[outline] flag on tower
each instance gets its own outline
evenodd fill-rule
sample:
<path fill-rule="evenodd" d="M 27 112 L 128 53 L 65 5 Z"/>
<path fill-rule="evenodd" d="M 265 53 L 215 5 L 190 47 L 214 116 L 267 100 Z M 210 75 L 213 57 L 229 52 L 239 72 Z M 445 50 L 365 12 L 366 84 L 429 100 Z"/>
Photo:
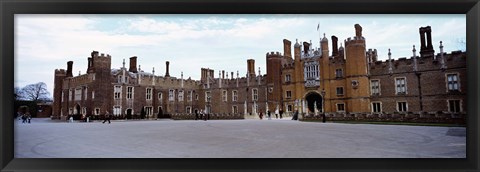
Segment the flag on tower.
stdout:
<path fill-rule="evenodd" d="M 317 32 L 319 29 L 319 23 L 317 26 Z"/>

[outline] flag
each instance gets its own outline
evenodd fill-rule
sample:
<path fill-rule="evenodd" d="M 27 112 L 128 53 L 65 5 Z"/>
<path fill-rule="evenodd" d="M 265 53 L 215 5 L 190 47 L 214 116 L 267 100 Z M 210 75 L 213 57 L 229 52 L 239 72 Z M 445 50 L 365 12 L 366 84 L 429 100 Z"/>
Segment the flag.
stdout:
<path fill-rule="evenodd" d="M 317 32 L 319 29 L 319 23 L 317 26 Z"/>

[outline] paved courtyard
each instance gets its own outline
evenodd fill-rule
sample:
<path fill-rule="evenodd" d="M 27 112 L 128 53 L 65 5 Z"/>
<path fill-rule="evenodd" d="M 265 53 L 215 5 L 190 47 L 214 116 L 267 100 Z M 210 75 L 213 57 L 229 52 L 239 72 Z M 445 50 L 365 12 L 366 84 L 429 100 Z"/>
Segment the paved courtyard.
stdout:
<path fill-rule="evenodd" d="M 15 158 L 466 158 L 466 130 L 462 127 L 433 127 L 389 125 L 348 124 L 305 122 L 293 121 L 288 119 L 260 120 L 222 120 L 200 121 L 191 120 L 179 121 L 166 120 L 148 121 L 114 121 L 110 124 L 103 124 L 98 121 L 87 123 L 78 123 L 55 122 L 48 119 L 33 119 L 32 124 L 23 124 L 19 121 L 15 121 Z"/>

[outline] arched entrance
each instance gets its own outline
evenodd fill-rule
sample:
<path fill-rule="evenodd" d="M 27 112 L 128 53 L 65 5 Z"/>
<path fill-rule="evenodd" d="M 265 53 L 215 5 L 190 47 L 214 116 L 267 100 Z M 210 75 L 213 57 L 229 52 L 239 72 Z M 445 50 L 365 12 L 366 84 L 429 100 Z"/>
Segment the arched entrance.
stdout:
<path fill-rule="evenodd" d="M 80 109 L 81 111 L 81 109 L 79 104 L 78 104 L 75 106 L 76 112 L 74 115 L 76 117 L 74 117 L 76 120 L 81 119 L 81 114 L 80 116 L 81 112 Z"/>
<path fill-rule="evenodd" d="M 126 111 L 126 115 L 127 119 L 132 119 L 132 109 L 127 109 Z"/>
<path fill-rule="evenodd" d="M 315 109 L 315 103 L 316 105 L 317 110 L 319 113 L 322 109 L 322 102 L 323 100 L 319 93 L 313 92 L 309 92 L 305 97 L 306 102 L 307 100 L 307 106 L 309 113 L 313 113 L 315 112 L 314 107 Z"/>

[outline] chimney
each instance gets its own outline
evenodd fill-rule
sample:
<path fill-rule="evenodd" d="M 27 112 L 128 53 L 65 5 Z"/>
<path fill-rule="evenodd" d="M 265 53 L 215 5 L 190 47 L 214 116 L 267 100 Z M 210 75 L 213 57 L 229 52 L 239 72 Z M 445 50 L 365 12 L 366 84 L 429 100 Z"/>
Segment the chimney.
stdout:
<path fill-rule="evenodd" d="M 291 41 L 287 40 L 288 39 L 283 39 L 284 47 L 284 56 L 291 59 L 292 58 L 291 51 Z"/>
<path fill-rule="evenodd" d="M 225 72 L 226 71 L 222 70 L 222 79 L 226 78 L 225 77 Z"/>
<path fill-rule="evenodd" d="M 136 68 L 137 64 L 137 57 L 135 56 L 131 57 L 130 58 L 130 63 L 129 72 L 137 73 L 138 72 L 137 70 L 137 66 Z"/>
<path fill-rule="evenodd" d="M 310 44 L 307 42 L 303 42 L 304 50 L 304 54 L 308 54 L 308 51 L 310 50 L 309 46 L 310 48 Z"/>
<path fill-rule="evenodd" d="M 231 79 L 233 79 L 234 72 L 231 72 Z"/>
<path fill-rule="evenodd" d="M 431 36 L 431 27 L 429 26 L 427 26 L 426 29 L 425 33 L 426 31 L 427 41 L 427 49 L 429 50 L 433 50 L 433 48 Z"/>
<path fill-rule="evenodd" d="M 68 61 L 67 64 L 67 77 L 73 77 L 72 69 L 73 65 L 73 61 Z"/>
<path fill-rule="evenodd" d="M 247 62 L 248 75 L 251 77 L 255 77 L 255 70 L 254 72 L 255 68 L 255 60 L 253 59 L 248 59 Z"/>
<path fill-rule="evenodd" d="M 87 73 L 91 73 L 92 71 L 92 58 L 90 57 L 88 57 L 88 62 Z"/>
<path fill-rule="evenodd" d="M 332 38 L 332 56 L 337 56 L 338 54 L 338 44 L 337 46 L 338 42 L 338 38 L 335 36 L 330 37 Z"/>
<path fill-rule="evenodd" d="M 165 77 L 170 77 L 169 72 L 169 61 L 166 61 L 166 72 Z"/>

